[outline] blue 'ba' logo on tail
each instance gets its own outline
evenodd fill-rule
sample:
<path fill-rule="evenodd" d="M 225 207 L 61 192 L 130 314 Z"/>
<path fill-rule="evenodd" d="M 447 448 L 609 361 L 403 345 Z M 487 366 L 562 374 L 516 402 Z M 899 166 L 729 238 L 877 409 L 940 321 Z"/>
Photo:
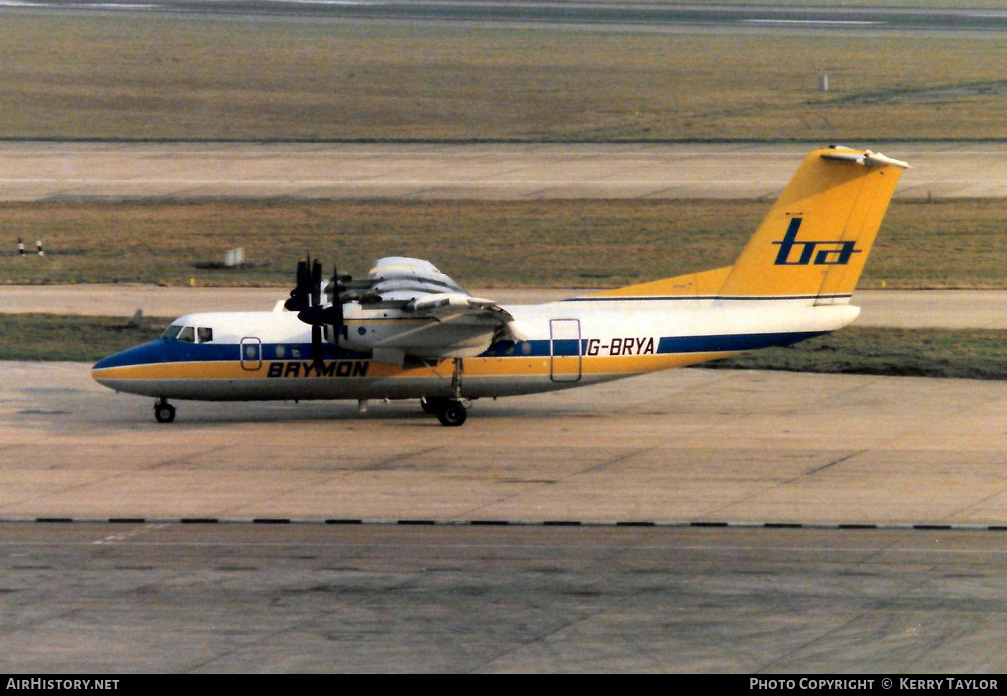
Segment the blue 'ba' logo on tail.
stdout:
<path fill-rule="evenodd" d="M 847 265 L 854 253 L 861 253 L 861 250 L 855 248 L 855 241 L 797 241 L 796 237 L 803 220 L 802 218 L 793 218 L 790 223 L 782 241 L 776 241 L 771 243 L 781 246 L 773 265 L 792 265 L 796 266 L 817 265 Z"/>

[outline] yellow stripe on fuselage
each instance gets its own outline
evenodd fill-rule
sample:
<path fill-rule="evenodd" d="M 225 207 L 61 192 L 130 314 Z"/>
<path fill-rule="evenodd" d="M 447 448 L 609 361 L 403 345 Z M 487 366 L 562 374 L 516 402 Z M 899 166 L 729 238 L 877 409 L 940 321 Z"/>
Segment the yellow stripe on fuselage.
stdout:
<path fill-rule="evenodd" d="M 317 379 L 329 377 L 344 379 L 361 378 L 450 378 L 454 369 L 453 360 L 443 360 L 432 366 L 404 366 L 365 360 L 334 361 L 346 369 L 331 370 L 332 374 L 318 374 L 311 361 L 264 361 L 258 369 L 245 369 L 239 361 L 173 362 L 113 367 L 91 371 L 96 380 L 270 380 L 280 378 Z M 706 352 L 633 356 L 595 357 L 559 356 L 553 357 L 491 357 L 467 358 L 462 361 L 464 378 L 550 375 L 555 369 L 567 373 L 576 373 L 580 362 L 579 371 L 585 375 L 633 375 L 681 367 L 712 359 L 734 355 L 734 352 L 710 353 Z M 281 365 L 278 369 L 270 376 L 270 365 Z M 329 369 L 333 361 L 326 361 Z"/>

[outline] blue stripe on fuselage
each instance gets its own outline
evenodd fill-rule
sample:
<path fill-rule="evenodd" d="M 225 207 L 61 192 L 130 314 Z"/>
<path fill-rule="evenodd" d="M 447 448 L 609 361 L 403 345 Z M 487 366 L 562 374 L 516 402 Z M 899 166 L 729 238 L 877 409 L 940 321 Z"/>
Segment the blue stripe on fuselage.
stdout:
<path fill-rule="evenodd" d="M 97 369 L 156 363 L 230 361 L 240 360 L 239 344 L 194 344 L 171 339 L 160 338 L 104 358 L 93 366 Z M 788 332 L 674 337 L 664 337 L 659 340 L 656 349 L 657 354 L 735 352 L 777 346 L 787 346 L 827 332 Z M 499 343 L 479 357 L 548 357 L 552 355 L 578 355 L 577 340 L 556 340 L 556 352 L 551 352 L 550 340 L 534 340 L 513 344 Z M 261 360 L 312 360 L 311 343 L 294 344 L 262 344 Z M 345 350 L 326 343 L 324 359 L 370 359 L 367 353 Z M 580 339 L 580 355 L 587 355 L 589 339 Z"/>
<path fill-rule="evenodd" d="M 776 346 L 786 346 L 827 333 L 819 331 L 811 332 L 760 333 L 672 337 L 663 337 L 659 339 L 655 354 L 736 352 Z M 504 357 L 508 356 L 525 357 L 548 357 L 552 355 L 577 355 L 577 340 L 566 339 L 555 342 L 555 352 L 550 351 L 550 340 L 534 340 L 515 344 L 499 343 L 479 357 Z M 594 339 L 580 339 L 580 355 L 587 355 L 589 342 Z"/>
<path fill-rule="evenodd" d="M 240 360 L 240 345 L 235 343 L 207 343 L 197 344 L 171 339 L 159 338 L 150 342 L 116 353 L 101 360 L 93 366 L 98 369 L 156 363 L 234 361 Z M 261 360 L 312 360 L 312 347 L 310 343 L 297 344 L 261 344 Z M 325 359 L 368 359 L 368 354 L 342 349 L 330 344 L 323 344 Z"/>

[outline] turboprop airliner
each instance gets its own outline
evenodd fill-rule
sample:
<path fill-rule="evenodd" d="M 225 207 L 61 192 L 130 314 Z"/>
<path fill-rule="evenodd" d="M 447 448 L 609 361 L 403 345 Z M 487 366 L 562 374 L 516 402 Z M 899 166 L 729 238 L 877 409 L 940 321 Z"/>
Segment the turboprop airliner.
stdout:
<path fill-rule="evenodd" d="M 271 311 L 194 313 L 173 321 L 159 339 L 104 358 L 92 367 L 93 378 L 113 390 L 154 397 L 156 421 L 173 422 L 176 410 L 168 399 L 228 401 L 352 399 L 416 399 L 446 427 L 464 424 L 471 400 L 567 389 L 693 364 L 763 347 L 788 345 L 847 326 L 860 314 L 851 298 L 905 163 L 874 152 L 834 146 L 810 152 L 733 265 L 537 305 L 507 306 L 471 295 L 428 261 L 403 257 L 380 258 L 362 280 L 334 273 L 322 292 L 322 264 L 305 260 L 298 264 L 296 288 Z"/>

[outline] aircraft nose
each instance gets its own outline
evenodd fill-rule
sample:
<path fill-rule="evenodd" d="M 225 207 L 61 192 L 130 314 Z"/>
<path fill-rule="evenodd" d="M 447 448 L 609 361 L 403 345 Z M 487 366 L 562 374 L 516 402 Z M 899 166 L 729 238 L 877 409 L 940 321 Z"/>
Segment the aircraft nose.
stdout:
<path fill-rule="evenodd" d="M 109 355 L 101 359 L 93 365 L 92 372 L 110 369 L 111 368 L 128 366 L 140 363 L 138 352 L 138 348 L 143 346 L 135 347 Z"/>
<path fill-rule="evenodd" d="M 158 341 L 153 341 L 106 356 L 94 364 L 92 368 L 92 376 L 100 382 L 100 377 L 112 375 L 119 368 L 125 368 L 152 363 L 158 361 Z"/>
<path fill-rule="evenodd" d="M 127 366 L 132 362 L 123 355 L 129 351 L 121 351 L 105 357 L 95 363 L 91 369 L 91 375 L 93 379 L 104 386 L 109 386 L 108 378 L 115 373 L 115 368 Z"/>
<path fill-rule="evenodd" d="M 101 385 L 115 391 L 143 394 L 147 393 L 144 386 L 148 377 L 149 368 L 163 362 L 163 341 L 156 340 L 129 349 L 112 354 L 96 362 L 91 369 L 91 377 Z"/>
<path fill-rule="evenodd" d="M 115 364 L 115 358 L 119 355 L 116 353 L 105 357 L 101 359 L 92 366 L 92 374 L 96 371 L 98 371 L 109 368 Z"/>

